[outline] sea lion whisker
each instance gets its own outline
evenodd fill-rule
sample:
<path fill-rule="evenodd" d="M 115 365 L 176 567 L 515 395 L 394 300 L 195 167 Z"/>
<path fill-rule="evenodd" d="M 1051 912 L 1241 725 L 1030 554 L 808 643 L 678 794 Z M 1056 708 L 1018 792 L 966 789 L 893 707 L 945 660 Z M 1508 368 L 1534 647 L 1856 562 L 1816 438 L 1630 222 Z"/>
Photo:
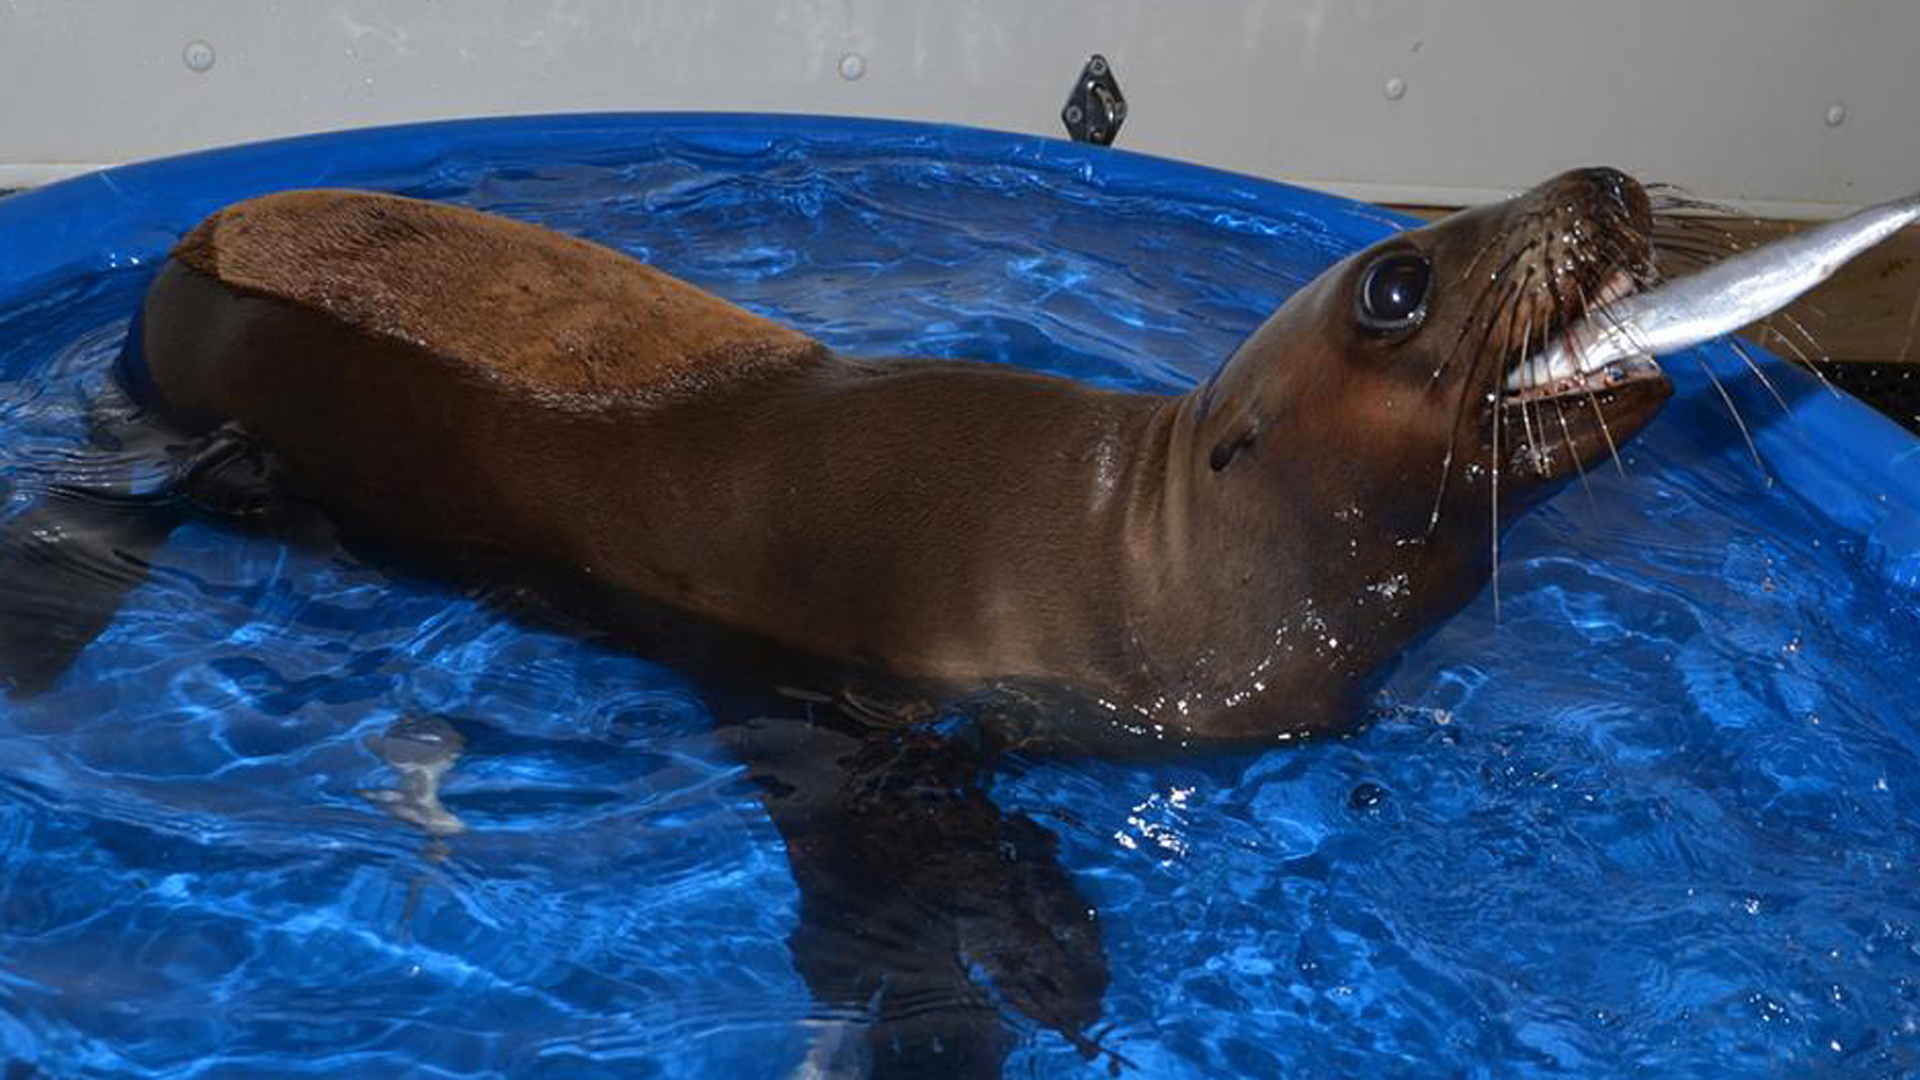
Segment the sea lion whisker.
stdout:
<path fill-rule="evenodd" d="M 1452 364 L 1466 338 L 1472 331 L 1488 297 L 1498 296 L 1494 314 L 1488 317 L 1488 325 L 1497 320 L 1499 308 L 1506 303 L 1513 283 L 1505 281 L 1507 274 L 1517 262 L 1538 248 L 1538 239 L 1531 239 L 1510 255 L 1504 264 L 1490 276 L 1489 283 L 1480 293 L 1469 310 L 1454 341 L 1440 364 L 1436 365 L 1432 381 L 1436 382 Z M 1485 349 L 1486 339 L 1484 335 L 1477 351 Z"/>
<path fill-rule="evenodd" d="M 1786 359 L 1791 363 L 1804 368 L 1817 377 L 1824 378 L 1818 367 L 1809 356 L 1801 344 L 1793 339 L 1779 326 L 1774 325 L 1770 319 L 1762 322 L 1769 335 L 1763 343 L 1770 347 L 1776 345 L 1790 354 Z"/>
<path fill-rule="evenodd" d="M 1827 376 L 1820 365 L 1832 362 L 1831 358 L 1815 338 L 1797 318 L 1789 311 L 1784 310 L 1777 313 L 1777 317 L 1794 329 L 1811 349 L 1819 355 L 1818 363 L 1801 357 L 1807 367 L 1834 396 L 1841 396 L 1839 389 Z M 1791 340 L 1781 334 L 1781 341 L 1786 342 Z"/>
<path fill-rule="evenodd" d="M 1529 400 L 1523 390 L 1523 402 L 1534 411 L 1534 422 L 1537 426 L 1539 440 L 1534 453 L 1536 468 L 1544 475 L 1550 470 L 1550 456 L 1544 448 L 1546 441 L 1546 423 L 1539 399 Z M 1583 484 L 1587 486 L 1585 471 L 1575 452 L 1572 436 L 1558 395 L 1545 395 L 1545 400 L 1553 406 L 1565 439 L 1568 453 Z M 1533 353 L 1532 315 L 1530 312 L 1527 328 L 1523 335 L 1519 363 L 1524 363 Z M 1544 376 L 1536 377 L 1529 368 L 1522 381 L 1531 389 L 1545 384 L 1541 380 Z M 1550 328 L 1542 324 L 1539 341 L 1544 349 L 1550 335 Z"/>
<path fill-rule="evenodd" d="M 1465 341 L 1465 337 L 1477 324 L 1482 332 L 1474 349 L 1474 355 L 1484 354 L 1499 319 L 1499 312 L 1511 303 L 1517 303 L 1522 292 L 1519 283 L 1507 281 L 1497 289 L 1489 286 L 1476 301 L 1442 368 L 1449 366 Z M 1423 539 L 1430 539 L 1438 525 L 1457 451 L 1462 419 L 1469 407 L 1479 380 L 1463 378 L 1450 420 L 1450 434 L 1442 465 L 1442 472 Z M 1481 318 L 1480 313 L 1489 298 L 1495 298 L 1493 311 Z M 1496 363 L 1494 367 L 1496 384 L 1502 364 Z M 1499 408 L 1497 387 L 1493 399 L 1495 411 Z"/>
<path fill-rule="evenodd" d="M 1742 249 L 1729 247 L 1706 238 L 1683 234 L 1656 233 L 1650 238 L 1656 258 L 1663 255 L 1670 257 L 1688 257 L 1710 264 L 1737 252 Z"/>
<path fill-rule="evenodd" d="M 1659 261 L 1678 263 L 1688 271 L 1711 265 L 1730 256 L 1752 249 L 1757 243 L 1695 220 L 1680 218 L 1656 218 L 1653 230 L 1649 235 L 1654 258 Z"/>
<path fill-rule="evenodd" d="M 1593 505 L 1594 495 L 1589 477 L 1577 453 L 1573 450 L 1574 438 L 1567 420 L 1564 408 L 1559 397 L 1555 396 L 1549 399 L 1554 408 L 1565 440 L 1568 446 L 1568 454 L 1573 463 L 1589 505 Z"/>
<path fill-rule="evenodd" d="M 1695 352 L 1694 357 L 1696 363 L 1712 384 L 1728 410 L 1746 445 L 1755 464 L 1770 486 L 1772 479 L 1764 461 L 1759 454 L 1747 425 L 1727 389 L 1709 364 Z"/>
<path fill-rule="evenodd" d="M 1537 386 L 1531 369 L 1522 367 L 1523 392 L 1520 397 L 1521 415 L 1529 453 L 1534 460 L 1536 469 L 1544 473 L 1539 461 L 1544 426 L 1536 430 L 1536 417 L 1531 397 L 1524 392 Z M 1518 347 L 1509 349 L 1511 359 L 1502 363 L 1496 371 L 1496 392 L 1500 391 L 1504 373 L 1523 363 L 1530 355 L 1533 321 L 1532 306 L 1516 303 L 1509 317 L 1509 328 L 1514 317 L 1525 311 L 1525 320 Z M 1535 268 L 1530 265 L 1522 280 L 1522 290 L 1531 278 Z M 1503 404 L 1496 396 L 1496 408 Z"/>
<path fill-rule="evenodd" d="M 1718 234 L 1742 249 L 1758 245 L 1757 241 L 1738 237 L 1722 226 L 1712 224 L 1717 221 L 1764 224 L 1761 218 L 1734 204 L 1704 199 L 1673 185 L 1651 185 L 1645 189 L 1648 194 L 1648 210 L 1654 219 Z"/>
<path fill-rule="evenodd" d="M 1497 382 L 1490 394 L 1494 402 L 1493 447 L 1491 462 L 1490 533 L 1490 580 L 1495 626 L 1499 625 L 1501 618 L 1500 558 L 1500 487 L 1502 450 L 1501 446 L 1505 410 L 1501 407 L 1499 397 L 1500 389 Z"/>
<path fill-rule="evenodd" d="M 1461 418 L 1469 407 L 1473 392 L 1478 385 L 1475 379 L 1463 379 L 1453 412 L 1450 427 L 1451 432 L 1443 459 L 1441 475 L 1427 527 L 1422 539 L 1430 539 L 1438 525 L 1454 462 L 1457 452 Z M 1491 335 L 1495 319 L 1490 317 L 1481 323 L 1483 331 L 1477 351 L 1483 351 Z M 1496 305 L 1496 311 L 1507 302 L 1507 295 L 1518 295 L 1518 286 L 1508 281 L 1502 292 L 1502 297 Z M 1443 366 L 1449 364 L 1472 325 L 1471 321 L 1463 330 Z M 1476 303 L 1473 312 L 1477 311 L 1493 291 L 1490 287 Z M 1494 406 L 1498 408 L 1497 393 Z"/>
<path fill-rule="evenodd" d="M 1727 254 L 1723 251 L 1703 246 L 1695 246 L 1682 242 L 1678 243 L 1660 240 L 1655 240 L 1655 257 L 1657 261 L 1680 264 L 1690 270 L 1707 266 L 1717 262 Z"/>
<path fill-rule="evenodd" d="M 1669 181 L 1649 181 L 1642 184 L 1642 190 L 1646 193 L 1650 200 L 1658 198 L 1681 198 L 1688 199 L 1697 198 L 1697 192 L 1685 185 Z"/>
<path fill-rule="evenodd" d="M 1608 447 L 1610 456 L 1620 476 L 1625 477 L 1624 465 L 1620 457 L 1617 444 L 1606 421 L 1604 410 L 1590 385 L 1585 387 L 1585 396 L 1594 414 L 1598 426 Z M 1583 358 L 1584 347 L 1576 337 L 1569 339 L 1579 368 L 1583 369 L 1587 366 Z M 1565 313 L 1567 304 L 1557 288 L 1549 278 L 1549 286 L 1553 291 L 1556 303 Z M 1582 319 L 1589 313 L 1589 303 L 1584 293 L 1579 293 Z M 1563 326 L 1567 320 L 1563 313 Z"/>
<path fill-rule="evenodd" d="M 1801 310 L 1820 319 L 1831 319 L 1831 315 L 1824 305 L 1803 297 L 1795 303 L 1796 309 Z"/>
<path fill-rule="evenodd" d="M 1493 301 L 1495 313 L 1507 302 L 1506 292 L 1511 288 L 1511 283 L 1501 283 L 1495 280 L 1477 294 L 1452 342 L 1431 371 L 1429 379 L 1429 388 L 1437 384 L 1459 354 L 1468 336 L 1476 328 L 1488 325 L 1482 313 L 1489 300 Z"/>
<path fill-rule="evenodd" d="M 1427 525 L 1422 537 L 1422 541 L 1430 540 L 1438 527 L 1458 445 L 1459 431 L 1458 416 L 1464 413 L 1473 388 L 1472 381 L 1463 381 L 1460 395 L 1456 401 L 1454 413 L 1455 419 L 1442 462 L 1441 474 L 1436 490 Z"/>
<path fill-rule="evenodd" d="M 1750 217 L 1741 209 L 1731 204 L 1691 197 L 1657 194 L 1648 199 L 1649 211 L 1655 215 L 1670 216 L 1689 216 L 1700 217 L 1713 216 L 1736 219 Z"/>
<path fill-rule="evenodd" d="M 1461 326 L 1461 337 L 1473 328 L 1473 322 L 1480 313 L 1480 308 L 1490 296 L 1496 296 L 1499 305 L 1507 303 L 1507 291 L 1514 284 L 1506 277 L 1521 260 L 1540 250 L 1540 239 L 1530 238 L 1523 244 L 1508 254 L 1506 260 L 1486 277 L 1486 283 L 1472 307 L 1467 308 L 1467 325 Z"/>
<path fill-rule="evenodd" d="M 1715 238 L 1684 231 L 1661 228 L 1657 228 L 1648 235 L 1655 254 L 1679 255 L 1684 254 L 1713 261 L 1717 261 L 1741 250 Z"/>
<path fill-rule="evenodd" d="M 1781 311 L 1757 324 L 1766 328 L 1771 334 L 1770 343 L 1776 343 L 1790 354 L 1789 360 L 1808 371 L 1831 393 L 1837 396 L 1839 392 L 1820 365 L 1831 360 L 1810 332 L 1790 312 Z M 1775 317 L 1798 332 L 1806 347 L 1797 341 L 1774 322 Z M 1807 347 L 1819 354 L 1818 362 L 1808 354 Z M 1728 335 L 1724 340 L 1733 341 L 1733 335 Z"/>
<path fill-rule="evenodd" d="M 1500 564 L 1501 532 L 1500 497 L 1505 438 L 1506 411 L 1503 399 L 1503 384 L 1509 365 L 1504 355 L 1494 353 L 1494 361 L 1490 364 L 1487 397 L 1492 413 L 1492 452 L 1490 462 L 1489 536 L 1490 584 L 1495 623 L 1501 622 L 1502 600 Z M 1509 340 L 1505 344 L 1511 347 L 1511 321 L 1518 311 L 1534 266 L 1530 265 L 1527 273 L 1510 291 L 1511 300 L 1503 305 Z M 1501 320 L 1501 313 L 1497 312 L 1488 324 L 1487 335 L 1490 339 L 1495 323 Z M 1483 338 L 1480 352 L 1485 353 L 1487 338 Z M 1469 385 L 1476 385 L 1479 380 L 1468 380 Z M 1535 446 L 1530 443 L 1529 452 L 1535 452 Z M 1523 352 L 1516 363 L 1526 359 Z M 1523 403 L 1522 416 L 1524 422 L 1526 415 Z"/>
<path fill-rule="evenodd" d="M 1602 240 L 1600 245 L 1605 267 L 1623 270 L 1640 288 L 1649 287 L 1659 282 L 1659 271 L 1652 236 L 1640 232 L 1623 230 L 1627 235 L 1610 235 Z"/>
<path fill-rule="evenodd" d="M 1791 411 L 1784 399 L 1764 370 L 1747 351 L 1737 336 L 1729 335 L 1724 339 L 1727 345 L 1735 352 L 1777 403 L 1783 414 L 1790 415 Z"/>
<path fill-rule="evenodd" d="M 1546 400 L 1552 405 L 1572 462 L 1586 498 L 1591 505 L 1594 497 L 1591 481 L 1578 453 L 1574 450 L 1575 440 L 1560 395 L 1549 395 Z M 1523 335 L 1521 354 L 1523 360 L 1532 355 L 1531 315 L 1527 329 Z M 1523 376 L 1523 386 L 1534 387 L 1540 385 L 1530 367 Z M 1544 347 L 1550 335 L 1549 328 L 1542 326 L 1541 342 Z M 1541 287 L 1545 290 L 1544 281 Z"/>
<path fill-rule="evenodd" d="M 1724 228 L 1710 225 L 1700 218 L 1674 215 L 1656 214 L 1650 220 L 1649 235 L 1691 239 L 1696 242 L 1705 243 L 1737 249 L 1743 242 Z"/>
<path fill-rule="evenodd" d="M 1575 295 L 1580 307 L 1579 319 L 1584 322 L 1598 320 L 1603 321 L 1619 334 L 1632 334 L 1632 328 L 1621 322 L 1610 303 L 1594 303 L 1591 293 L 1580 283 L 1575 281 Z"/>
<path fill-rule="evenodd" d="M 1745 250 L 1757 245 L 1754 240 L 1737 235 L 1723 226 L 1712 224 L 1712 219 L 1694 215 L 1682 215 L 1657 213 L 1652 216 L 1653 232 L 1657 234 L 1681 235 L 1723 246 L 1732 251 Z"/>
<path fill-rule="evenodd" d="M 1636 277 L 1648 261 L 1648 237 L 1631 221 L 1621 218 L 1593 236 L 1581 236 L 1571 248 L 1580 270 L 1589 274 L 1592 279 L 1589 284 L 1598 284 L 1616 272 L 1623 271 Z"/>
<path fill-rule="evenodd" d="M 1517 220 L 1498 230 L 1484 242 L 1478 248 L 1458 274 L 1461 279 L 1471 278 L 1481 259 L 1497 246 L 1508 242 L 1513 236 L 1523 233 L 1528 234 L 1530 242 L 1535 234 L 1533 230 L 1539 219 L 1538 212 L 1528 211 L 1520 216 Z M 1501 275 L 1496 272 L 1491 280 L 1498 280 Z"/>
<path fill-rule="evenodd" d="M 1494 334 L 1510 311 L 1519 305 L 1524 295 L 1524 288 L 1519 282 L 1510 282 L 1501 292 L 1493 310 L 1479 323 L 1481 332 L 1470 355 L 1483 358 L 1478 365 L 1487 369 L 1498 401 L 1499 382 L 1508 367 L 1505 355 L 1490 352 Z M 1469 386 L 1477 385 L 1480 380 L 1476 373 L 1464 381 Z M 1456 425 L 1462 413 L 1457 412 L 1454 418 Z M 1460 407 L 1462 411 L 1469 406 L 1464 400 Z"/>

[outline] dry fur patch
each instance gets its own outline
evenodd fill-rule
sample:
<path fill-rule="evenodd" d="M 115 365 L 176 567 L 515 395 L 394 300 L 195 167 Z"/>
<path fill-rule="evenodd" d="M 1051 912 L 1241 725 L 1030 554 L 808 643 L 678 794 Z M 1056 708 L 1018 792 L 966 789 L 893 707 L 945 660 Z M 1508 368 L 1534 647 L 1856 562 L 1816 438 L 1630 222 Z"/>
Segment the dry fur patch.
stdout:
<path fill-rule="evenodd" d="M 364 332 L 404 341 L 544 397 L 639 399 L 821 359 L 826 351 L 819 343 L 611 249 L 535 226 L 456 207 L 391 196 L 341 190 L 306 190 L 273 194 L 234 205 L 207 219 L 176 246 L 174 258 L 238 291 L 289 302 L 340 320 Z"/>

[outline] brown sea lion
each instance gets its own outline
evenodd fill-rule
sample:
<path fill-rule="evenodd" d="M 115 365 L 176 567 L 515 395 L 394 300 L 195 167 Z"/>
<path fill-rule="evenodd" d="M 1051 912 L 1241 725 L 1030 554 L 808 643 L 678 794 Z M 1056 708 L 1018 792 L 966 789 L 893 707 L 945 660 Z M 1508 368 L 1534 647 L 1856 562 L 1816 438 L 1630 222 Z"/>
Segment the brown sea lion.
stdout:
<path fill-rule="evenodd" d="M 1180 397 L 1111 392 L 1002 366 L 927 360 L 854 360 L 620 253 L 536 227 L 454 207 L 344 190 L 271 194 L 215 213 L 180 243 L 148 294 L 137 349 L 159 411 L 189 429 L 233 422 L 281 456 L 296 482 L 335 517 L 378 536 L 449 550 L 491 553 L 837 664 L 837 683 L 808 689 L 857 697 L 871 677 L 920 686 L 927 698 L 1041 703 L 1013 726 L 1022 741 L 1119 750 L 1260 744 L 1349 728 L 1371 678 L 1410 642 L 1487 582 L 1498 525 L 1555 483 L 1604 459 L 1653 415 L 1671 387 L 1652 363 L 1628 362 L 1571 385 L 1508 390 L 1508 374 L 1566 324 L 1651 278 L 1649 202 L 1637 183 L 1610 169 L 1571 171 L 1519 197 L 1395 235 L 1333 266 L 1283 304 L 1204 385 Z"/>

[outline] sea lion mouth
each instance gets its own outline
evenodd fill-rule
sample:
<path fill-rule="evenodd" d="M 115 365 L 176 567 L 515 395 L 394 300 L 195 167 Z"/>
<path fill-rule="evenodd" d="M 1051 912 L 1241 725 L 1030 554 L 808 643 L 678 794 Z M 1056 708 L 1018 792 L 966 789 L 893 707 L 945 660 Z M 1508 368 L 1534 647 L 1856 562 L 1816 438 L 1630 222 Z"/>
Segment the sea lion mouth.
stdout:
<path fill-rule="evenodd" d="M 1494 449 L 1516 475 L 1549 481 L 1584 472 L 1585 466 L 1611 457 L 1618 461 L 1620 444 L 1646 424 L 1672 391 L 1672 384 L 1650 352 L 1599 351 L 1586 346 L 1599 326 L 1612 328 L 1626 302 L 1656 285 L 1652 277 L 1621 266 L 1607 272 L 1577 315 L 1551 328 L 1536 347 L 1506 369 L 1494 409 Z"/>
<path fill-rule="evenodd" d="M 1584 317 L 1559 328 L 1544 341 L 1539 349 L 1517 362 L 1506 373 L 1501 398 L 1508 407 L 1553 403 L 1572 398 L 1594 399 L 1632 384 L 1664 379 L 1664 371 L 1650 354 L 1640 353 L 1612 359 L 1584 354 L 1572 341 L 1578 325 L 1609 320 L 1609 307 L 1641 291 L 1637 276 L 1625 269 L 1617 269 L 1605 280 Z"/>

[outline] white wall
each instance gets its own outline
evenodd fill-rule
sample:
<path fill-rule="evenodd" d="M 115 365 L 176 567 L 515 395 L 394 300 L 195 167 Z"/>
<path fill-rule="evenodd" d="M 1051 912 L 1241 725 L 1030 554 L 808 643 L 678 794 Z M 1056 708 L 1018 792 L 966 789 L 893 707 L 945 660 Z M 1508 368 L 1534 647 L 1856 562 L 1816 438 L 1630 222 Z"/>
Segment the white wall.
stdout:
<path fill-rule="evenodd" d="M 1920 188 L 1920 0 L 750 0 L 0 0 L 0 184 L 35 182 L 102 164 L 275 135 L 443 116 L 601 109 L 736 109 L 896 116 L 1059 135 L 1058 111 L 1081 62 L 1094 50 L 1110 56 L 1132 109 L 1119 145 L 1376 198 L 1455 203 L 1513 189 L 1571 164 L 1608 163 L 1770 212 L 1819 213 Z M 210 45 L 212 66 L 197 73 L 184 60 L 189 41 Z M 860 79 L 842 77 L 841 60 L 852 52 L 865 64 Z M 1384 91 L 1393 78 L 1405 81 L 1398 101 Z"/>

